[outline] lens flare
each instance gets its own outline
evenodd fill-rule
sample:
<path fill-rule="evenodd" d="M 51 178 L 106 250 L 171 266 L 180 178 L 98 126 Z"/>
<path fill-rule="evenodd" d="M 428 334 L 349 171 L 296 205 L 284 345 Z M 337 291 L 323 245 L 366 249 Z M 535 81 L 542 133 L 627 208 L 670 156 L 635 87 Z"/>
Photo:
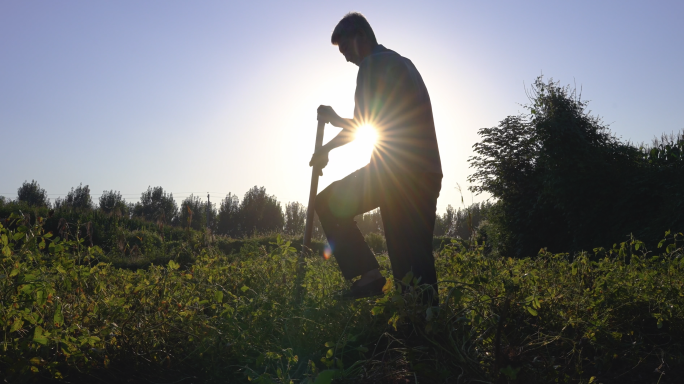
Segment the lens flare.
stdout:
<path fill-rule="evenodd" d="M 324 246 L 323 256 L 325 260 L 327 260 L 331 257 L 332 253 L 332 250 L 329 244 L 326 243 L 325 248 Z"/>
<path fill-rule="evenodd" d="M 355 140 L 365 147 L 371 148 L 375 146 L 377 139 L 377 132 L 375 128 L 370 125 L 366 124 L 358 127 L 355 134 Z"/>

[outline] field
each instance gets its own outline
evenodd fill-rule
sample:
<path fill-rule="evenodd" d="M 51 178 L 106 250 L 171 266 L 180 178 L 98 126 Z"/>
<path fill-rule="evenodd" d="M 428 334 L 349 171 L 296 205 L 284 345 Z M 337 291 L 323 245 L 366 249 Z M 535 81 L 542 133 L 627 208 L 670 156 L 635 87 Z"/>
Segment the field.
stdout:
<path fill-rule="evenodd" d="M 282 383 L 551 383 L 673 383 L 684 374 L 684 313 L 682 235 L 667 233 L 657 248 L 648 251 L 636 238 L 607 249 L 573 255 L 541 252 L 534 258 L 514 259 L 488 256 L 481 245 L 452 240 L 436 251 L 440 296 L 440 307 L 427 307 L 418 300 L 423 287 L 409 276 L 397 283 L 411 286 L 403 296 L 389 283 L 384 296 L 366 300 L 339 301 L 334 293 L 346 287 L 334 260 L 315 255 L 302 259 L 291 241 L 278 235 L 242 241 L 238 250 L 203 232 L 186 229 L 183 236 L 126 253 L 89 246 L 87 226 L 72 225 L 70 237 L 47 233 L 42 218 L 32 223 L 15 214 L 1 226 L 0 371 L 5 382 L 199 383 L 230 382 Z M 143 244 L 157 233 L 138 231 L 134 235 Z M 379 255 L 384 275 L 391 276 L 386 255 Z M 143 251 L 157 255 L 153 261 Z"/>

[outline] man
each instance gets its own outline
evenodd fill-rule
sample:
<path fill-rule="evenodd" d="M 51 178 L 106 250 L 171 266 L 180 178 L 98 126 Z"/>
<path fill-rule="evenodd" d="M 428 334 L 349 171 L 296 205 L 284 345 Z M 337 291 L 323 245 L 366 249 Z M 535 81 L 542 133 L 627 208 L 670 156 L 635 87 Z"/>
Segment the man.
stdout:
<path fill-rule="evenodd" d="M 368 297 L 381 294 L 386 281 L 379 271 L 378 263 L 353 219 L 357 215 L 380 207 L 389 255 L 395 281 L 401 281 L 409 272 L 423 284 L 431 284 L 436 293 L 437 280 L 432 249 L 432 235 L 434 230 L 436 203 L 441 187 L 442 171 L 429 96 L 423 80 L 411 61 L 377 43 L 374 33 L 365 17 L 359 13 L 349 13 L 338 23 L 333 32 L 331 42 L 337 46 L 347 61 L 359 66 L 355 96 L 354 118 L 350 119 L 342 118 L 329 106 L 320 106 L 318 110 L 319 118 L 343 130 L 313 155 L 310 165 L 324 168 L 328 162 L 328 153 L 333 149 L 351 142 L 358 126 L 369 125 L 376 129 L 378 138 L 369 164 L 330 186 L 317 195 L 315 208 L 335 257 L 344 277 L 349 280 L 361 276 L 344 295 L 350 298 Z"/>

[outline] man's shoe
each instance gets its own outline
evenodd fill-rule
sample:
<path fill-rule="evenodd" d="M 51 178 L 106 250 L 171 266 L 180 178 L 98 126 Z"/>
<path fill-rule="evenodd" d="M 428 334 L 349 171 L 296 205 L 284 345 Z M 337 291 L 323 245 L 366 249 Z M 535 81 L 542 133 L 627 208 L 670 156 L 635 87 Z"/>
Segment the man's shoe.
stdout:
<path fill-rule="evenodd" d="M 355 284 L 352 285 L 350 289 L 346 291 L 341 293 L 341 298 L 349 300 L 352 299 L 357 299 L 376 296 L 383 295 L 383 288 L 385 285 L 387 280 L 383 276 L 365 285 L 360 286 Z"/>

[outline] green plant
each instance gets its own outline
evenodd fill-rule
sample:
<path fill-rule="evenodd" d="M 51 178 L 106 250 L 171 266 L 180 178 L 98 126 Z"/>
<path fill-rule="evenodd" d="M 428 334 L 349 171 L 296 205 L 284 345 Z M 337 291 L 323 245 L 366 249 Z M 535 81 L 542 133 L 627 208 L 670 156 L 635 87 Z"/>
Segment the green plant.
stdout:
<path fill-rule="evenodd" d="M 647 150 L 637 148 L 614 137 L 600 119 L 590 114 L 587 107 L 573 89 L 539 77 L 532 86 L 529 106 L 525 104 L 526 114 L 504 118 L 496 127 L 480 129 L 482 140 L 474 145 L 475 155 L 468 160 L 475 171 L 468 180 L 477 184 L 470 188 L 476 193 L 487 192 L 497 199 L 488 216 L 488 240 L 495 253 L 505 256 L 525 257 L 535 255 L 541 247 L 557 252 L 576 252 L 623 241 L 630 232 L 651 246 L 658 242 L 661 228 L 684 229 L 682 190 L 684 186 L 684 168 L 680 167 L 680 149 L 674 139 Z"/>
<path fill-rule="evenodd" d="M 292 383 L 371 382 L 416 380 L 420 382 L 629 382 L 630 377 L 667 374 L 661 382 L 678 375 L 676 369 L 684 364 L 684 299 L 681 295 L 684 279 L 683 234 L 670 232 L 651 250 L 634 238 L 605 249 L 571 255 L 542 251 L 534 258 L 496 258 L 484 252 L 486 246 L 458 240 L 449 241 L 435 256 L 439 280 L 440 306 L 426 305 L 423 292 L 432 288 L 409 276 L 399 281 L 390 279 L 381 298 L 340 302 L 335 293 L 347 286 L 334 261 L 317 256 L 306 257 L 303 278 L 296 280 L 301 254 L 282 235 L 232 243 L 227 254 L 196 232 L 172 240 L 142 229 L 122 233 L 129 250 L 135 245 L 156 257 L 157 262 L 123 269 L 108 261 L 121 259 L 118 249 L 108 253 L 84 239 L 82 219 L 71 223 L 67 237 L 46 232 L 47 221 L 39 217 L 29 224 L 24 216 L 14 214 L 0 228 L 0 370 L 9 383 L 38 381 L 91 382 L 100 378 L 112 381 L 168 381 Z M 383 275 L 391 276 L 387 255 L 378 255 Z M 394 284 L 404 285 L 403 294 Z"/>

